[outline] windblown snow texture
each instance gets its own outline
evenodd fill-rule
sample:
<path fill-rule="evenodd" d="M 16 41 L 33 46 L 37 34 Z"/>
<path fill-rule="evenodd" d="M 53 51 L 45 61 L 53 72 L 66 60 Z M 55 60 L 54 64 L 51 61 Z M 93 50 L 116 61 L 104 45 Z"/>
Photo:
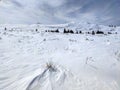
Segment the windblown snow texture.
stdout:
<path fill-rule="evenodd" d="M 14 25 L 6 24 L 0 25 L 0 90 L 120 90 L 120 31 L 120 27 L 110 27 L 96 24 L 86 23 L 78 23 L 72 22 L 72 23 L 53 25 L 34 24 L 32 25 Z M 74 33 L 63 33 L 64 29 L 68 30 L 73 30 L 73 32 L 79 31 L 83 32 L 78 34 Z M 105 32 L 102 34 L 98 34 L 92 35 L 91 33 L 94 29 L 95 33 L 98 29 Z M 55 30 L 58 29 L 60 33 L 52 32 L 45 32 L 51 30 Z M 111 32 L 113 34 L 107 34 L 107 32 Z M 89 34 L 85 32 L 91 32 Z"/>

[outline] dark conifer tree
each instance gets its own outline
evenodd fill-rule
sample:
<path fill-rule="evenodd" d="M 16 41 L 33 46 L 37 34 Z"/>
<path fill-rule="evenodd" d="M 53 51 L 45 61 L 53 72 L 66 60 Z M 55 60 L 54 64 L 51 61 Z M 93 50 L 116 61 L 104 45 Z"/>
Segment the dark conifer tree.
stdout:
<path fill-rule="evenodd" d="M 95 35 L 95 33 L 96 32 L 92 31 L 92 35 Z"/>

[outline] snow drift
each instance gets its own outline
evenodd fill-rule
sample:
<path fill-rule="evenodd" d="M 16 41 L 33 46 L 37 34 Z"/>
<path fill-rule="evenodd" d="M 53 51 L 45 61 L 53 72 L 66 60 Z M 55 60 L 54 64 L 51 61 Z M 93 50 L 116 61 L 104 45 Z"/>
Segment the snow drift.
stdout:
<path fill-rule="evenodd" d="M 50 30 L 59 28 L 60 32 L 65 28 L 83 30 L 81 31 L 87 30 L 91 31 L 92 26 L 92 30 L 96 30 L 95 25 L 88 23 L 83 23 L 85 24 L 79 23 L 77 24 L 73 22 L 72 23 L 57 25 L 0 25 L 0 90 L 120 90 L 120 38 L 119 27 L 114 28 L 114 30 L 118 34 L 101 35 L 81 34 L 73 34 L 53 33 L 45 32 L 46 29 L 50 29 Z M 113 27 L 104 26 L 98 25 L 102 30 L 106 31 L 110 31 Z M 38 28 L 38 32 L 34 31 Z M 7 30 L 4 29 L 6 26 Z"/>
<path fill-rule="evenodd" d="M 109 83 L 106 82 L 98 79 L 99 78 L 93 77 L 84 79 L 82 78 L 75 77 L 75 75 L 70 72 L 70 71 L 59 65 L 55 64 L 54 64 L 50 62 L 49 64 L 48 62 L 44 68 L 45 69 L 41 72 L 42 73 L 38 75 L 32 79 L 32 80 L 27 87 L 26 90 L 79 90 L 83 89 L 84 90 L 89 90 L 87 89 L 91 90 L 95 89 L 96 90 L 117 90 L 117 86 L 118 87 L 116 83 L 115 82 Z"/>

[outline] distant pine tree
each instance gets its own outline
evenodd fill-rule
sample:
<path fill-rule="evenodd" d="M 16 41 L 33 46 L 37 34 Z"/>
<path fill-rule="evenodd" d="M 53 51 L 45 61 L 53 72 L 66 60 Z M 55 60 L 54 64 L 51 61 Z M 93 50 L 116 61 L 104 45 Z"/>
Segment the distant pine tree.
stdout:
<path fill-rule="evenodd" d="M 99 30 L 95 33 L 98 34 L 104 34 L 104 32 L 103 31 L 99 31 Z"/>
<path fill-rule="evenodd" d="M 58 28 L 55 32 L 59 33 L 59 32 Z"/>
<path fill-rule="evenodd" d="M 67 33 L 66 29 L 64 27 L 64 32 L 62 33 Z"/>
<path fill-rule="evenodd" d="M 110 32 L 108 32 L 108 34 L 113 34 Z"/>
<path fill-rule="evenodd" d="M 80 34 L 82 34 L 82 31 L 79 31 Z"/>
<path fill-rule="evenodd" d="M 73 30 L 71 30 L 68 32 L 73 34 L 74 33 Z"/>
<path fill-rule="evenodd" d="M 95 35 L 95 33 L 96 32 L 92 31 L 92 35 Z"/>
<path fill-rule="evenodd" d="M 78 31 L 76 31 L 76 34 L 78 34 Z"/>
<path fill-rule="evenodd" d="M 34 30 L 37 32 L 38 32 L 38 29 Z"/>

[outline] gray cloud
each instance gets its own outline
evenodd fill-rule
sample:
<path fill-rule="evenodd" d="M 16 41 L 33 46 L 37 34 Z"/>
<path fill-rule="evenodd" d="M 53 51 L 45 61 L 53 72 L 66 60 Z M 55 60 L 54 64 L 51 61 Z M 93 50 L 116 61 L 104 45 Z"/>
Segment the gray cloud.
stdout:
<path fill-rule="evenodd" d="M 64 23 L 72 21 L 87 21 L 95 23 L 106 24 L 115 24 L 120 25 L 120 20 L 119 18 L 120 14 L 119 9 L 120 11 L 120 0 L 55 0 L 51 1 L 47 0 L 22 0 L 24 1 L 18 0 L 3 0 L 1 1 L 0 2 L 0 23 L 28 23 L 28 24 L 40 22 L 41 23 L 45 23 L 49 24 L 56 23 Z"/>

